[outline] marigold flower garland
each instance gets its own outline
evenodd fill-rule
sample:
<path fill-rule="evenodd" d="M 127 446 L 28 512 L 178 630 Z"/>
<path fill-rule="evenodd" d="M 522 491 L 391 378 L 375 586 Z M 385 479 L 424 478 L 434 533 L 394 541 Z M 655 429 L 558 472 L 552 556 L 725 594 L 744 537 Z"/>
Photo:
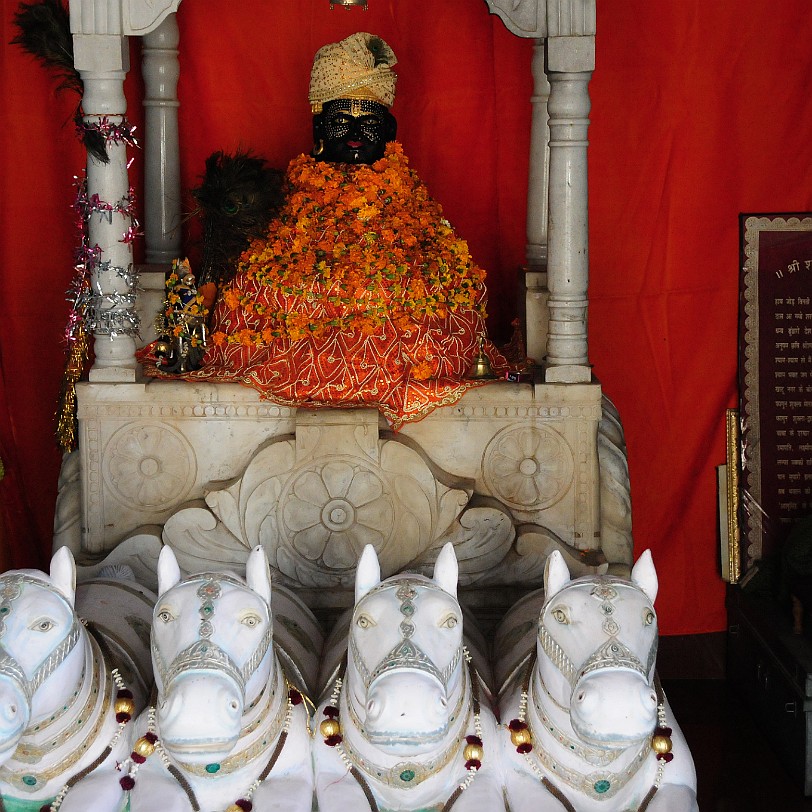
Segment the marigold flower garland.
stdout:
<path fill-rule="evenodd" d="M 444 318 L 455 311 L 474 310 L 484 316 L 484 271 L 472 262 L 467 243 L 456 235 L 408 162 L 399 143 L 389 143 L 384 157 L 370 166 L 351 167 L 340 164 L 322 163 L 304 155 L 292 160 L 288 170 L 288 199 L 279 216 L 270 224 L 268 237 L 254 242 L 241 257 L 239 272 L 233 283 L 222 290 L 222 298 L 228 309 L 241 311 L 249 327 L 230 333 L 217 330 L 210 336 L 215 345 L 267 346 L 277 337 L 297 341 L 309 335 L 319 338 L 331 329 L 372 335 L 386 321 L 403 333 L 433 317 Z M 431 376 L 431 364 L 414 368 L 415 378 Z"/>

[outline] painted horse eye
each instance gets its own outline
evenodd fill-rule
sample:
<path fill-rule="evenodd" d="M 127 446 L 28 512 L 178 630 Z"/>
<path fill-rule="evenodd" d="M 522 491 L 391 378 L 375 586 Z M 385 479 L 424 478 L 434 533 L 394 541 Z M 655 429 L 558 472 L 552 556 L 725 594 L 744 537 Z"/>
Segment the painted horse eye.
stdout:
<path fill-rule="evenodd" d="M 41 618 L 33 623 L 30 628 L 39 632 L 46 632 L 53 628 L 55 625 L 53 621 L 47 618 Z"/>
<path fill-rule="evenodd" d="M 441 628 L 446 628 L 450 629 L 454 628 L 458 625 L 459 619 L 453 614 L 448 616 L 439 624 Z"/>
<path fill-rule="evenodd" d="M 260 622 L 260 617 L 254 614 L 250 614 L 246 616 L 241 620 L 242 624 L 252 628 L 256 627 Z"/>
<path fill-rule="evenodd" d="M 644 613 L 644 625 L 649 626 L 653 624 L 656 618 L 655 613 L 651 610 L 646 610 Z"/>
<path fill-rule="evenodd" d="M 565 608 L 558 607 L 553 609 L 551 613 L 553 617 L 557 622 L 565 625 L 569 623 L 569 618 Z"/>
<path fill-rule="evenodd" d="M 376 625 L 374 621 L 366 614 L 362 614 L 357 618 L 356 622 L 357 626 L 363 629 L 369 628 Z"/>
<path fill-rule="evenodd" d="M 175 619 L 170 610 L 164 609 L 157 614 L 158 619 L 159 619 L 164 623 L 168 623 Z"/>

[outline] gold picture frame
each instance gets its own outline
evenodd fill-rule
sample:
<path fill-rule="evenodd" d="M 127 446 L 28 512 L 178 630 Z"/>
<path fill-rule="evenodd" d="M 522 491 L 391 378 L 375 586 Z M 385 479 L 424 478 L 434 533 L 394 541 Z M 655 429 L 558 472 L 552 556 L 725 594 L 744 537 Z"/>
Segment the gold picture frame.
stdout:
<path fill-rule="evenodd" d="M 726 457 L 724 490 L 725 504 L 722 544 L 723 577 L 728 583 L 737 584 L 741 574 L 741 558 L 739 516 L 739 446 L 740 440 L 739 411 L 735 409 L 726 409 Z"/>

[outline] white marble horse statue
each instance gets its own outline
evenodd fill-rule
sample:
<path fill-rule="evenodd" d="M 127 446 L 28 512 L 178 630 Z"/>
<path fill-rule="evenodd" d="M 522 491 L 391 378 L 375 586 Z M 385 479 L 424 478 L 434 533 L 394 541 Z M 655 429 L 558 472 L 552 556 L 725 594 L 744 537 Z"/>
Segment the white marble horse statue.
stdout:
<path fill-rule="evenodd" d="M 381 581 L 380 565 L 373 546 L 367 545 L 358 563 L 345 673 L 334 681 L 331 693 L 318 710 L 319 728 L 314 731 L 314 759 L 319 812 L 406 810 L 442 810 L 494 812 L 505 808 L 498 762 L 495 720 L 463 642 L 462 613 L 457 598 L 458 565 L 452 544 L 448 543 L 437 558 L 433 578 L 415 574 L 398 574 Z"/>
<path fill-rule="evenodd" d="M 117 761 L 127 757 L 129 748 L 124 729 L 137 708 L 138 694 L 143 708 L 144 678 L 129 682 L 139 665 L 137 652 L 121 652 L 126 633 L 118 633 L 114 643 L 80 619 L 75 609 L 77 595 L 75 562 L 68 548 L 63 547 L 53 555 L 49 574 L 36 570 L 13 570 L 0 575 L 0 809 L 10 812 L 105 809 L 105 801 L 88 803 L 88 797 L 97 797 L 97 785 L 107 773 L 108 798 L 113 799 L 121 790 L 108 777 Z M 94 591 L 91 601 L 98 608 L 106 603 L 127 607 L 127 617 L 117 618 L 119 625 L 130 623 L 137 635 L 148 626 L 154 596 L 134 584 L 109 583 Z M 78 789 L 79 781 L 92 790 L 88 796 Z M 141 655 L 148 653 L 147 640 L 142 640 Z M 142 656 L 141 665 L 148 670 L 148 657 Z"/>
<path fill-rule="evenodd" d="M 545 568 L 545 590 L 525 597 L 506 617 L 496 634 L 495 649 L 508 672 L 500 700 L 506 793 L 511 812 L 697 812 L 695 770 L 690 752 L 655 676 L 658 631 L 654 603 L 659 583 L 649 551 L 645 551 L 633 568 L 630 580 L 601 575 L 572 579 L 562 556 L 554 551 Z M 529 629 L 535 642 L 518 661 L 508 652 Z"/>
<path fill-rule="evenodd" d="M 229 573 L 201 573 L 183 579 L 173 551 L 166 546 L 161 552 L 158 565 L 159 596 L 155 607 L 152 630 L 152 655 L 158 701 L 138 718 L 132 755 L 120 784 L 129 794 L 130 812 L 224 812 L 311 811 L 313 783 L 309 715 L 300 690 L 292 685 L 275 648 L 271 579 L 265 550 L 257 546 L 248 557 L 245 580 Z"/>

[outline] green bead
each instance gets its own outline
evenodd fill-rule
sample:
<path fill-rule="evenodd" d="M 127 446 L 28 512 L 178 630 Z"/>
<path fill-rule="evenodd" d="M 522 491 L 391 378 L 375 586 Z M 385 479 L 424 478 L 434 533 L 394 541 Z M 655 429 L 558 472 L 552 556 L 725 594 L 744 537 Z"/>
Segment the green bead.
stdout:
<path fill-rule="evenodd" d="M 22 778 L 23 783 L 29 786 L 33 786 L 36 785 L 37 781 L 36 777 L 32 775 L 24 775 Z"/>
<path fill-rule="evenodd" d="M 220 770 L 221 764 L 217 763 L 206 764 L 205 768 L 206 772 L 210 774 L 215 774 Z"/>
<path fill-rule="evenodd" d="M 602 794 L 606 792 L 610 789 L 611 785 L 608 780 L 599 780 L 593 785 L 595 790 L 597 794 Z"/>
<path fill-rule="evenodd" d="M 415 770 L 407 769 L 400 773 L 400 779 L 405 782 L 409 782 L 413 780 L 415 776 Z"/>

